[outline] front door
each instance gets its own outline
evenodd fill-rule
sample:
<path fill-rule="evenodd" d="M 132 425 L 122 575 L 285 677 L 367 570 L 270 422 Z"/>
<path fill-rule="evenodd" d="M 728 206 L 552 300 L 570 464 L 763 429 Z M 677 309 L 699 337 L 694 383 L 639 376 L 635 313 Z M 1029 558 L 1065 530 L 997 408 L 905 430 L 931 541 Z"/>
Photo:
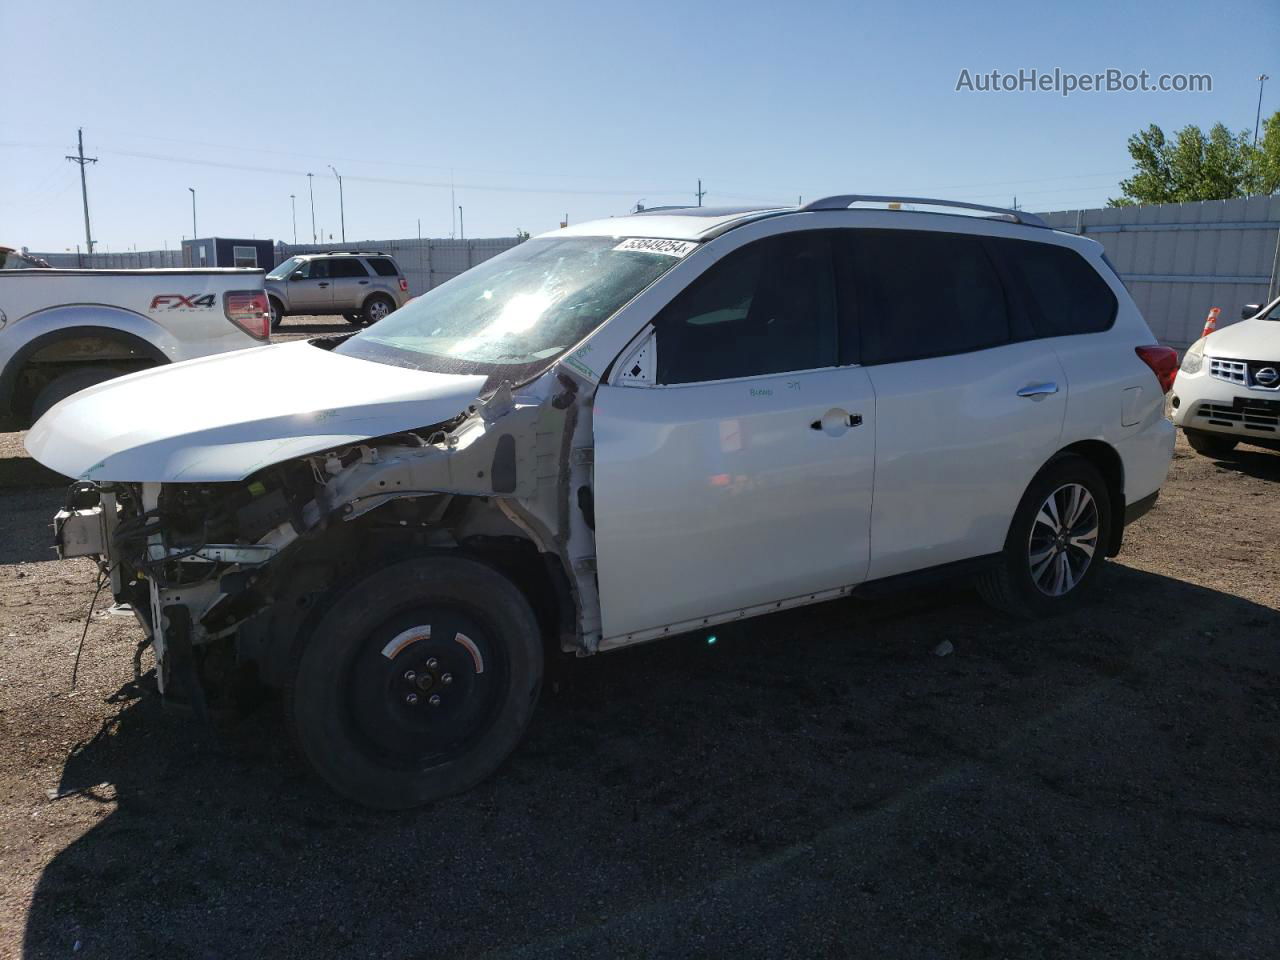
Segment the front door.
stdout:
<path fill-rule="evenodd" d="M 639 385 L 601 384 L 594 405 L 596 550 L 605 646 L 626 642 L 632 635 L 662 628 L 685 629 L 713 619 L 854 584 L 866 575 L 876 426 L 871 384 L 861 367 L 841 365 L 830 244 L 826 234 L 799 233 L 760 240 L 731 253 L 692 282 L 654 321 L 655 383 Z"/>
<path fill-rule="evenodd" d="M 289 280 L 290 311 L 307 314 L 327 314 L 332 312 L 332 285 L 329 273 L 329 263 L 325 260 L 310 260 L 300 268 L 302 278 Z"/>

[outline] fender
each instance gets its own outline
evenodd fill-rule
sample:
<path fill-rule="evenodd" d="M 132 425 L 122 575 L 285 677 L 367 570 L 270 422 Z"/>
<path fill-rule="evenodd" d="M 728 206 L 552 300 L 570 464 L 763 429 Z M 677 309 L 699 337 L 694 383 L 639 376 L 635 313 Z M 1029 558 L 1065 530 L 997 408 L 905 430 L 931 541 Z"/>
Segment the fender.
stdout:
<path fill-rule="evenodd" d="M 179 346 L 174 337 L 157 323 L 132 311 L 115 306 L 99 304 L 57 305 L 29 314 L 5 327 L 0 334 L 0 416 L 12 415 L 12 403 L 18 375 L 30 358 L 43 349 L 61 342 L 85 336 L 105 337 L 121 343 L 139 356 L 159 364 L 170 363 L 179 353 Z"/>

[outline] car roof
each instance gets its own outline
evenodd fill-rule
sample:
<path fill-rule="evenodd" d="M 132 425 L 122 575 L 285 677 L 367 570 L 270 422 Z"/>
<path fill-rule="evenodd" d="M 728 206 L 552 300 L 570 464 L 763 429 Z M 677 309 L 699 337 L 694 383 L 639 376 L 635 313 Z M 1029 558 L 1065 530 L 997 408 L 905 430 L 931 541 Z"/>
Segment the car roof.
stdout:
<path fill-rule="evenodd" d="M 590 236 L 649 237 L 671 239 L 700 240 L 707 235 L 737 222 L 798 209 L 793 207 L 780 206 L 776 207 L 671 207 L 656 208 L 628 215 L 588 221 L 544 233 L 541 237 Z"/>

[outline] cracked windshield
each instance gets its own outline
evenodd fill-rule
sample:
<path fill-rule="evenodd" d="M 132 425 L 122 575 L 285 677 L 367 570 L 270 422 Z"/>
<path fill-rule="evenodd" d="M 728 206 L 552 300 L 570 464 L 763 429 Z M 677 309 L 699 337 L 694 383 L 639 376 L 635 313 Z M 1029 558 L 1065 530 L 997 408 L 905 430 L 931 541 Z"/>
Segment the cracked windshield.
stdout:
<path fill-rule="evenodd" d="M 437 369 L 442 359 L 449 372 L 463 372 L 469 368 L 541 364 L 565 352 L 672 266 L 693 244 L 637 241 L 595 237 L 531 239 L 427 293 L 336 348 L 339 353 L 397 365 Z"/>

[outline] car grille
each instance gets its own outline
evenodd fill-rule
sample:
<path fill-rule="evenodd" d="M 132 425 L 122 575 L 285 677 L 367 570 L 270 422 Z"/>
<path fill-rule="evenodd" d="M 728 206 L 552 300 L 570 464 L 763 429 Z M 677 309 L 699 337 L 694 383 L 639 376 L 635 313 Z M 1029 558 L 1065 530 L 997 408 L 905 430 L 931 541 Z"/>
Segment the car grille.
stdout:
<path fill-rule="evenodd" d="M 1210 357 L 1209 361 L 1210 375 L 1214 378 L 1253 389 L 1280 392 L 1280 376 L 1274 382 L 1264 383 L 1258 381 L 1257 374 L 1262 371 L 1267 370 L 1280 374 L 1280 361 L 1231 360 Z"/>
<path fill-rule="evenodd" d="M 1251 406 L 1239 404 L 1202 403 L 1196 411 L 1196 417 L 1207 420 L 1210 424 L 1220 426 L 1231 426 L 1264 433 L 1280 433 L 1280 402 L 1273 406 Z"/>

